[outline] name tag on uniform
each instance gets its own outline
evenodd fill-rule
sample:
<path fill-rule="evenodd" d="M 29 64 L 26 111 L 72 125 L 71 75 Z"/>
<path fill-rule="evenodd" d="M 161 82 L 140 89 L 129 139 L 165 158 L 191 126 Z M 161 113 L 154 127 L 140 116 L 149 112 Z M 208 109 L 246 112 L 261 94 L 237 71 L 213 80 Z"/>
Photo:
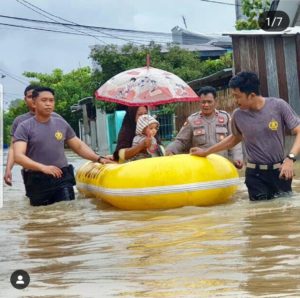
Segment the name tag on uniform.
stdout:
<path fill-rule="evenodd" d="M 203 129 L 195 129 L 193 132 L 193 134 L 194 136 L 203 135 L 205 134 L 205 130 Z"/>
<path fill-rule="evenodd" d="M 202 124 L 202 120 L 200 119 L 198 119 L 194 121 L 194 125 L 201 125 Z"/>

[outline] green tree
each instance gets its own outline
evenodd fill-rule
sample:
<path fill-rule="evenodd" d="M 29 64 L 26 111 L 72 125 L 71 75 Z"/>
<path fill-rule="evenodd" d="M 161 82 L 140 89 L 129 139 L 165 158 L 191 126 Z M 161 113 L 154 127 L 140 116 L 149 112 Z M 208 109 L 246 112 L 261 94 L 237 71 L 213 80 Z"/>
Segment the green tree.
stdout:
<path fill-rule="evenodd" d="M 270 7 L 270 1 L 268 0 L 242 0 L 242 10 L 243 14 L 248 18 L 245 20 L 239 20 L 237 21 L 235 26 L 237 30 L 248 30 L 259 29 L 259 26 L 258 19 L 261 13 L 268 10 Z"/>
<path fill-rule="evenodd" d="M 23 99 L 17 99 L 13 101 L 12 101 L 9 107 L 8 111 L 5 111 L 3 117 L 3 143 L 6 144 L 10 144 L 11 140 L 10 138 L 11 126 L 13 122 L 14 119 L 19 115 L 26 113 L 28 110 Z"/>
<path fill-rule="evenodd" d="M 78 134 L 78 121 L 81 115 L 77 113 L 71 113 L 71 107 L 73 104 L 77 104 L 80 99 L 90 96 L 92 96 L 96 87 L 96 83 L 92 79 L 91 71 L 89 67 L 83 67 L 64 74 L 61 69 L 56 69 L 51 72 L 53 73 L 48 74 L 33 72 L 25 72 L 24 75 L 31 79 L 31 84 L 46 86 L 55 89 L 55 96 L 56 100 L 55 111 L 63 117 L 72 127 Z M 11 104 L 8 111 L 4 113 L 4 144 L 10 144 L 10 131 L 13 120 L 19 115 L 27 112 L 28 110 L 25 104 L 24 100 L 16 99 Z"/>
<path fill-rule="evenodd" d="M 55 107 L 55 111 L 63 117 L 72 127 L 78 133 L 78 121 L 81 115 L 76 113 L 71 113 L 70 109 L 72 105 L 77 104 L 80 99 L 93 95 L 93 92 L 95 88 L 94 84 L 92 80 L 91 71 L 89 67 L 84 67 L 72 71 L 68 73 L 64 74 L 61 69 L 57 69 L 53 70 L 51 74 L 47 74 L 32 72 L 25 72 L 24 75 L 25 76 L 32 79 L 31 83 L 37 84 L 42 86 L 46 86 L 54 89 L 56 102 Z"/>
<path fill-rule="evenodd" d="M 78 121 L 81 115 L 76 113 L 71 113 L 70 106 L 77 104 L 80 99 L 94 95 L 95 90 L 116 74 L 129 69 L 141 67 L 146 65 L 146 57 L 149 52 L 151 59 L 151 66 L 169 71 L 179 76 L 185 81 L 193 80 L 213 73 L 224 68 L 232 67 L 232 61 L 231 54 L 227 54 L 219 59 L 214 60 L 200 61 L 198 53 L 184 50 L 177 46 L 172 45 L 168 45 L 167 51 L 163 51 L 161 46 L 151 42 L 149 45 L 137 46 L 130 44 L 126 44 L 120 49 L 114 45 L 110 45 L 92 50 L 90 57 L 102 67 L 92 73 L 89 67 L 85 67 L 77 69 L 65 74 L 61 69 L 55 69 L 49 74 L 26 71 L 24 75 L 32 80 L 30 83 L 51 87 L 55 90 L 56 104 L 55 111 L 67 120 L 76 132 L 78 132 Z M 8 110 L 4 115 L 4 143 L 10 143 L 10 130 L 13 120 L 19 115 L 27 112 L 27 108 L 23 100 L 18 99 L 13 101 Z M 106 111 L 113 111 L 117 104 L 96 101 L 98 107 Z M 169 105 L 162 106 L 162 111 L 169 113 L 175 110 L 176 105 Z"/>
<path fill-rule="evenodd" d="M 152 67 L 159 68 L 173 73 L 177 75 L 185 81 L 190 81 L 213 73 L 224 68 L 232 67 L 232 59 L 231 54 L 227 54 L 219 59 L 213 60 L 201 61 L 198 53 L 185 50 L 175 45 L 168 45 L 166 50 L 162 50 L 161 46 L 151 42 L 149 45 L 137 46 L 131 44 L 127 44 L 120 48 L 114 45 L 110 45 L 92 49 L 90 56 L 97 65 L 101 66 L 101 70 L 96 70 L 93 74 L 93 78 L 94 82 L 98 82 L 99 86 L 103 84 L 112 77 L 119 73 L 129 69 L 141 67 L 146 65 L 146 58 L 147 54 L 150 54 Z M 110 112 L 115 108 L 116 104 L 97 101 L 97 107 Z M 164 107 L 164 110 L 169 111 L 174 110 L 175 106 L 168 105 L 168 107 Z"/>

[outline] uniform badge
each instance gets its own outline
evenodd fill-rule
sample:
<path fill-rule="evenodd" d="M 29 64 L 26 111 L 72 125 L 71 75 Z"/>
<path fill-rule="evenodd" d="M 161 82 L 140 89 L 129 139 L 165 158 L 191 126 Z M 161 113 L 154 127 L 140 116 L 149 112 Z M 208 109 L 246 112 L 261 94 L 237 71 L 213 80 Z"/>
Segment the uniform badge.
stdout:
<path fill-rule="evenodd" d="M 59 131 L 56 131 L 55 136 L 55 137 L 57 140 L 58 141 L 62 140 L 63 137 L 63 133 Z"/>
<path fill-rule="evenodd" d="M 194 130 L 193 134 L 194 136 L 203 135 L 205 134 L 205 130 L 203 129 L 198 129 Z"/>
<path fill-rule="evenodd" d="M 186 120 L 183 125 L 184 126 L 186 126 L 188 123 Z"/>
<path fill-rule="evenodd" d="M 200 119 L 198 119 L 193 122 L 195 123 L 193 124 L 198 125 L 202 124 L 202 120 Z"/>
<path fill-rule="evenodd" d="M 218 118 L 218 122 L 222 124 L 224 123 L 224 118 L 220 116 Z"/>
<path fill-rule="evenodd" d="M 278 122 L 276 120 L 272 119 L 269 123 L 268 125 L 269 129 L 273 130 L 274 131 L 278 129 Z"/>

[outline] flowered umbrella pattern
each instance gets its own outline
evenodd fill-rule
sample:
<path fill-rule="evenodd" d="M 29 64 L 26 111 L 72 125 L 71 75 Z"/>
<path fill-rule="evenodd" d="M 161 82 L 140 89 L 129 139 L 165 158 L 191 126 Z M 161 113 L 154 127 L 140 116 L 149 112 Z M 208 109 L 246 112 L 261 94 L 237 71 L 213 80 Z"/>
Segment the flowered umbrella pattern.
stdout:
<path fill-rule="evenodd" d="M 96 91 L 95 95 L 96 99 L 110 102 L 114 102 L 128 106 L 139 106 L 143 105 L 152 106 L 175 102 L 192 101 L 196 101 L 200 99 L 195 92 L 184 81 L 174 74 L 166 71 L 148 66 L 137 68 L 125 71 L 118 74 L 110 79 L 105 83 Z"/>

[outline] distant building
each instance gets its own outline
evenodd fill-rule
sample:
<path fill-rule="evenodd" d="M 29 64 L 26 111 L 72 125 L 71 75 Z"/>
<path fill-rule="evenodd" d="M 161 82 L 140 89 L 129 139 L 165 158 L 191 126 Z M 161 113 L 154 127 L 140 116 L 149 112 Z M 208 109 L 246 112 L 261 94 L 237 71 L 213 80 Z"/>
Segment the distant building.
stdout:
<path fill-rule="evenodd" d="M 227 53 L 228 50 L 224 48 L 215 46 L 210 44 L 189 45 L 178 44 L 176 46 L 180 47 L 182 49 L 192 52 L 196 52 L 198 55 L 199 59 L 203 60 L 210 59 L 216 59 L 223 55 Z M 163 53 L 168 51 L 167 47 L 166 46 L 162 46 L 162 48 L 161 52 Z"/>
<path fill-rule="evenodd" d="M 226 36 L 219 35 L 215 35 L 203 34 L 189 31 L 178 26 L 175 26 L 172 30 L 172 41 L 170 41 L 170 45 L 174 44 L 182 49 L 192 52 L 197 52 L 201 60 L 212 59 L 216 59 L 228 52 L 232 52 L 232 42 L 230 37 Z M 103 45 L 94 45 L 90 47 L 92 51 L 96 51 L 106 46 Z M 92 59 L 92 67 L 101 71 L 101 66 Z M 162 52 L 167 52 L 169 47 L 165 44 L 161 44 Z M 121 50 L 122 45 L 118 45 L 117 49 Z"/>
<path fill-rule="evenodd" d="M 173 43 L 177 45 L 181 48 L 194 52 L 198 52 L 201 59 L 205 59 L 212 58 L 210 59 L 218 58 L 223 55 L 227 52 L 232 50 L 232 42 L 230 38 L 226 36 L 218 35 L 212 35 L 193 32 L 182 28 L 176 25 L 172 30 L 172 39 Z"/>
<path fill-rule="evenodd" d="M 225 48 L 232 48 L 232 44 L 231 39 L 225 36 L 219 35 L 214 35 L 198 33 L 189 31 L 178 26 L 176 26 L 171 30 L 172 32 L 172 39 L 173 43 L 177 44 L 188 45 L 192 45 L 209 44 L 219 46 Z"/>

